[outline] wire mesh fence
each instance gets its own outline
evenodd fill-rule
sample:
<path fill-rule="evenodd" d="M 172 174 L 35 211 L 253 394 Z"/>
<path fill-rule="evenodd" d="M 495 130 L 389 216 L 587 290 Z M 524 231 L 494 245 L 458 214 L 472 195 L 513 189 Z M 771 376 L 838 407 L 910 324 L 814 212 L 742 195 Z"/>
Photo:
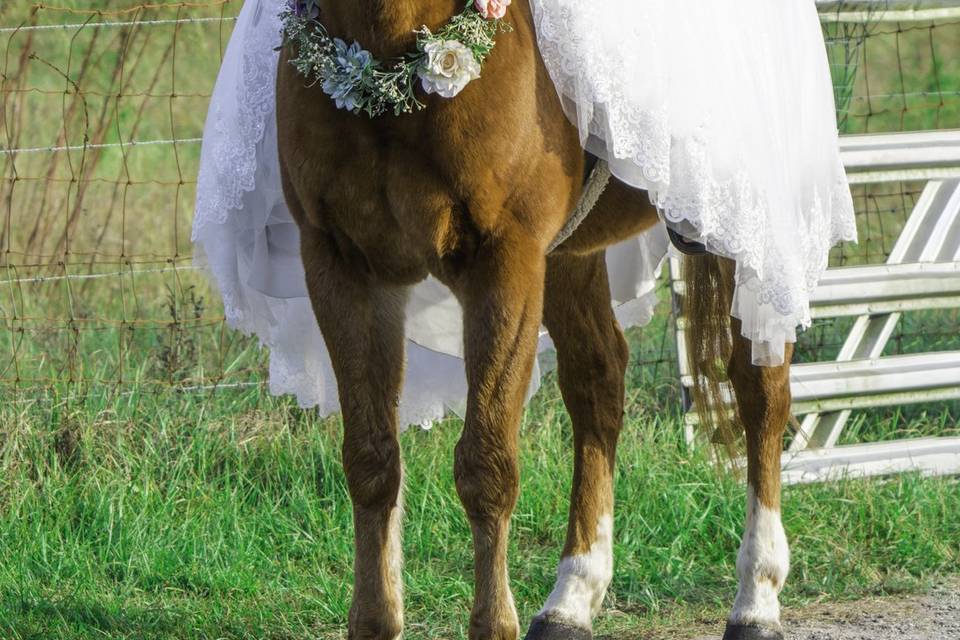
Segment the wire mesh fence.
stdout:
<path fill-rule="evenodd" d="M 221 314 L 202 277 L 191 265 L 190 226 L 203 121 L 217 70 L 239 3 L 227 0 L 213 2 L 133 5 L 108 11 L 93 3 L 72 7 L 37 6 L 19 15 L 7 4 L 0 12 L 5 50 L 2 69 L 0 131 L 3 135 L 0 242 L 2 345 L 0 349 L 0 385 L 23 391 L 67 384 L 81 391 L 106 385 L 116 388 L 197 388 L 223 383 L 259 383 L 263 376 L 257 358 L 236 362 L 249 342 L 226 331 Z"/>
<path fill-rule="evenodd" d="M 863 22 L 846 22 L 838 19 L 849 6 L 839 1 L 830 11 L 824 12 L 824 27 L 834 80 L 840 130 L 845 134 L 954 129 L 960 124 L 960 11 L 931 10 L 932 18 L 904 22 L 888 21 L 879 10 L 860 12 Z M 882 263 L 886 261 L 925 186 L 921 181 L 877 185 L 854 185 L 853 190 L 860 240 L 858 244 L 842 244 L 831 253 L 831 267 Z M 917 350 L 938 350 L 956 348 L 957 311 L 909 314 L 897 329 L 889 355 Z M 817 322 L 802 340 L 799 358 L 811 360 L 831 360 L 846 335 L 845 327 L 853 319 L 825 319 Z M 871 3 L 850 2 L 856 9 Z"/>
<path fill-rule="evenodd" d="M 214 392 L 266 385 L 266 358 L 254 341 L 227 329 L 217 295 L 191 263 L 190 228 L 201 137 L 208 99 L 241 0 L 164 3 L 106 2 L 102 0 L 76 0 L 68 6 L 0 4 L 0 276 L 0 397 L 33 401 L 47 397 L 81 398 L 100 393 Z M 837 97 L 838 119 L 844 133 L 960 128 L 960 17 L 903 23 L 824 20 Z M 924 184 L 905 183 L 854 187 L 861 243 L 835 249 L 831 263 L 841 265 L 885 261 Z M 654 386 L 666 404 L 678 398 L 675 348 L 666 286 L 660 314 L 649 327 L 632 332 L 631 384 Z M 894 352 L 958 348 L 958 313 L 954 311 L 907 314 L 889 348 Z M 846 319 L 820 321 L 800 339 L 799 360 L 828 359 L 843 343 Z"/>

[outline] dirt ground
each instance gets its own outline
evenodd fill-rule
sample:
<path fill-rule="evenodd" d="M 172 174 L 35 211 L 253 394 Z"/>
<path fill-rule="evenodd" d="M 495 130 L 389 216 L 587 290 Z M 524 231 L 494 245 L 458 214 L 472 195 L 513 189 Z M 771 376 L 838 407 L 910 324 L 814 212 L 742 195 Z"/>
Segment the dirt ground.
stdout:
<path fill-rule="evenodd" d="M 786 640 L 960 640 L 960 581 L 951 581 L 937 586 L 926 595 L 873 598 L 854 602 L 821 604 L 801 609 L 785 609 L 783 617 Z M 693 640 L 720 640 L 723 627 L 694 629 L 692 637 L 677 633 L 673 638 L 687 637 Z M 645 640 L 660 640 L 658 635 L 644 637 Z"/>
<path fill-rule="evenodd" d="M 785 617 L 786 640 L 960 640 L 960 583 L 940 585 L 927 595 L 881 598 L 838 605 L 822 605 L 799 611 L 788 611 Z"/>

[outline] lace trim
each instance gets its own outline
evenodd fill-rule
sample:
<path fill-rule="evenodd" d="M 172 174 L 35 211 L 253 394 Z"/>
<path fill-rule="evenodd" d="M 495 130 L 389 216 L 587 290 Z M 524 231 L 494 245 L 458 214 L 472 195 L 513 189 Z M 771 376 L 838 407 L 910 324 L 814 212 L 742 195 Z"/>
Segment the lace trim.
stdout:
<path fill-rule="evenodd" d="M 802 225 L 797 234 L 800 244 L 786 255 L 770 242 L 769 205 L 744 171 L 724 180 L 717 177 L 707 143 L 698 133 L 679 138 L 672 136 L 667 112 L 640 108 L 613 74 L 603 74 L 602 69 L 629 67 L 637 60 L 609 60 L 609 53 L 592 41 L 586 27 L 602 8 L 580 2 L 547 2 L 531 2 L 541 55 L 561 97 L 568 117 L 578 126 L 584 146 L 609 162 L 614 176 L 647 190 L 668 226 L 705 245 L 711 252 L 737 260 L 737 295 L 732 313 L 743 321 L 744 336 L 774 352 L 770 358 L 755 358 L 774 365 L 783 359 L 783 343 L 796 341 L 796 327 L 810 325 L 809 298 L 825 269 L 830 248 L 839 241 L 856 240 L 853 204 L 843 168 L 837 153 L 832 193 L 821 193 L 823 186 L 810 185 L 807 193 L 799 194 L 798 210 L 792 214 Z M 631 28 L 637 38 L 644 37 L 639 26 Z M 657 65 L 645 64 L 653 75 Z"/>
<path fill-rule="evenodd" d="M 214 92 L 235 90 L 235 100 L 213 100 L 213 108 L 208 117 L 214 121 L 213 135 L 205 138 L 200 173 L 198 177 L 197 196 L 192 238 L 195 242 L 200 231 L 210 224 L 223 224 L 227 219 L 230 211 L 243 209 L 243 193 L 254 190 L 257 161 L 256 149 L 263 139 L 266 126 L 266 118 L 274 114 L 276 70 L 279 53 L 275 50 L 281 41 L 281 24 L 278 5 L 275 10 L 265 10 L 261 0 L 239 39 L 235 33 L 230 44 L 241 49 L 240 75 L 234 87 L 220 87 L 221 77 Z M 229 50 L 225 59 L 231 56 Z"/>

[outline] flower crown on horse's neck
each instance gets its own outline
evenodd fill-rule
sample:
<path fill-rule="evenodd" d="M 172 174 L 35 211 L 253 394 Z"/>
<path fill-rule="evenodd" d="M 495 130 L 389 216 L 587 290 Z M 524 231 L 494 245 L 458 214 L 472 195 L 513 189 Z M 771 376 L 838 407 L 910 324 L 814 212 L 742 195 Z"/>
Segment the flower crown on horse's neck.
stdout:
<path fill-rule="evenodd" d="M 472 81 L 480 77 L 481 66 L 494 47 L 496 34 L 511 29 L 503 18 L 512 0 L 468 0 L 463 10 L 435 32 L 423 26 L 416 30 L 416 49 L 387 62 L 380 62 L 356 40 L 351 45 L 339 38 L 331 37 L 323 23 L 320 0 L 289 0 L 282 15 L 285 44 L 291 45 L 294 53 L 289 62 L 312 84 L 318 84 L 339 108 L 373 118 L 390 111 L 397 115 L 414 112 L 426 106 L 416 96 L 417 80 L 425 92 L 453 98 Z"/>

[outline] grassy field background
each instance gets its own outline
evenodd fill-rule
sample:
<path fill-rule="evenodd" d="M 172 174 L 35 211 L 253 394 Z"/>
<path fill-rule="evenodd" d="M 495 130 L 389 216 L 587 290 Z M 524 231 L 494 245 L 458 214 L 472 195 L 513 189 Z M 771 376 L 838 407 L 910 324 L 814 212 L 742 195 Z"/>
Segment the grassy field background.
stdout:
<path fill-rule="evenodd" d="M 341 638 L 350 594 L 351 513 L 338 457 L 338 423 L 261 396 L 258 391 L 199 401 L 192 396 L 150 395 L 73 409 L 58 403 L 24 409 L 13 427 L 5 420 L 0 505 L 0 638 Z M 644 637 L 698 619 L 722 620 L 735 591 L 734 560 L 743 519 L 744 489 L 736 478 L 720 474 L 702 454 L 691 454 L 681 442 L 678 414 L 634 386 L 617 471 L 616 576 L 598 627 L 616 638 Z M 909 475 L 882 482 L 843 481 L 835 484 L 786 488 L 783 517 L 793 545 L 793 572 L 783 598 L 786 605 L 924 588 L 938 576 L 958 572 L 960 521 L 957 479 L 924 479 Z M 469 528 L 453 488 L 451 454 L 460 426 L 452 419 L 429 432 L 411 431 L 402 437 L 407 473 L 405 548 L 409 638 L 464 638 L 471 593 Z M 510 574 L 522 617 L 528 621 L 549 592 L 562 543 L 571 463 L 570 430 L 556 386 L 547 384 L 524 417 L 522 445 L 523 492 L 513 522 Z"/>
<path fill-rule="evenodd" d="M 189 232 L 199 146 L 185 144 L 5 154 L 0 163 L 0 559 L 0 638 L 343 638 L 351 578 L 350 509 L 339 461 L 339 420 L 322 418 L 266 391 L 266 357 L 255 341 L 225 329 L 217 296 L 190 266 Z M 128 12 L 134 1 L 74 0 L 33 14 L 25 1 L 0 4 L 0 26 L 198 18 L 218 19 L 190 25 L 2 32 L 0 143 L 6 149 L 195 138 L 201 134 L 207 99 L 239 2 Z M 735 592 L 734 561 L 743 519 L 744 493 L 740 479 L 716 472 L 706 453 L 684 447 L 667 299 L 652 326 L 630 332 L 629 402 L 617 479 L 617 573 L 598 628 L 613 637 L 676 637 L 671 631 L 693 620 L 722 620 Z M 907 475 L 880 482 L 850 481 L 785 489 L 783 517 L 793 546 L 793 572 L 784 595 L 786 605 L 924 588 L 941 575 L 960 573 L 960 486 L 955 478 L 933 479 Z M 841 44 L 864 34 L 830 30 L 843 127 L 847 133 L 960 127 L 960 23 L 936 26 L 878 25 L 860 48 Z M 409 431 L 402 438 L 407 470 L 406 576 L 409 638 L 463 638 L 471 594 L 470 534 L 452 483 L 452 450 L 461 425 L 452 418 L 428 431 Z M 523 418 L 523 491 L 513 524 L 511 573 L 522 620 L 529 620 L 549 592 L 562 542 L 572 462 L 569 423 L 551 375 Z M 833 264 L 880 262 L 889 251 L 923 184 L 907 183 L 856 189 L 862 242 L 834 250 Z M 958 402 L 858 412 L 843 442 L 958 433 Z M 958 310 L 906 314 L 887 354 L 960 348 Z M 798 358 L 809 360 L 835 356 L 850 320 L 821 321 L 803 336 Z"/>

